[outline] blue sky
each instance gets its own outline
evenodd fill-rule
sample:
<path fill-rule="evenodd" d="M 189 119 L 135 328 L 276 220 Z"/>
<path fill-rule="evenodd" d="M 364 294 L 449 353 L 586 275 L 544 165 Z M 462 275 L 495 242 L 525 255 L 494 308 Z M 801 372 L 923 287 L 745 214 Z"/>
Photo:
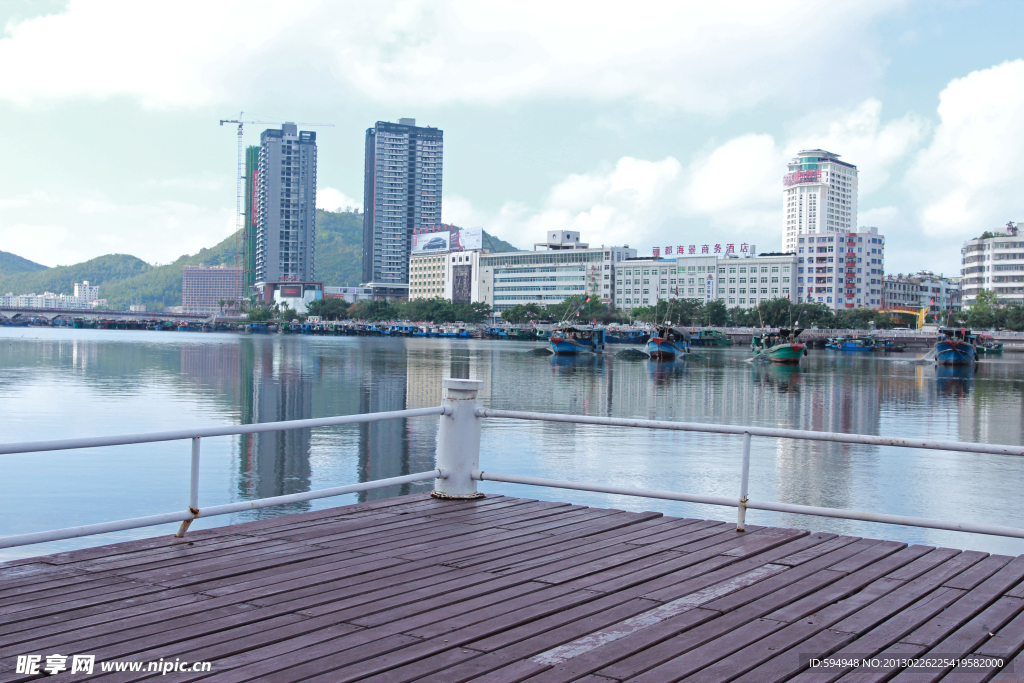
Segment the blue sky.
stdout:
<path fill-rule="evenodd" d="M 445 130 L 444 220 L 481 226 L 520 246 L 532 245 L 549 226 L 579 229 L 591 244 L 629 244 L 644 251 L 668 244 L 754 242 L 763 251 L 781 246 L 781 179 L 787 159 L 804 146 L 823 147 L 860 166 L 860 225 L 876 225 L 888 237 L 887 272 L 931 270 L 957 274 L 962 240 L 1024 217 L 1024 2 L 914 2 L 908 1 L 728 3 L 338 2 L 35 2 L 4 0 L 0 5 L 0 121 L 5 151 L 0 169 L 0 248 L 54 266 L 113 252 L 130 253 L 159 264 L 218 242 L 234 229 L 236 135 L 216 122 L 245 110 L 247 118 L 335 124 L 319 129 L 319 203 L 327 209 L 362 204 L 363 132 L 376 121 L 410 117 Z M 245 141 L 254 145 L 263 126 L 248 126 Z"/>

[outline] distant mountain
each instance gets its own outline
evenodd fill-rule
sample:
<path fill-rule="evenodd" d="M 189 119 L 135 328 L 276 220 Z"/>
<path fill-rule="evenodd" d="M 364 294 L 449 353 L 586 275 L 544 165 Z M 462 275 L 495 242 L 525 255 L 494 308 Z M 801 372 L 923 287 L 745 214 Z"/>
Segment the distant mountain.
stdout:
<path fill-rule="evenodd" d="M 0 277 L 17 273 L 29 273 L 47 269 L 49 267 L 34 262 L 9 252 L 0 251 Z"/>
<path fill-rule="evenodd" d="M 122 309 L 131 304 L 143 304 L 151 311 L 159 311 L 166 307 L 181 305 L 182 274 L 184 265 L 234 265 L 236 256 L 236 236 L 232 235 L 212 247 L 191 255 L 182 256 L 170 264 L 155 267 L 131 255 L 115 254 L 101 256 L 79 264 L 49 268 L 12 254 L 0 251 L 0 294 L 8 292 L 19 294 L 50 292 L 72 294 L 74 283 L 86 280 L 100 287 L 100 296 L 106 299 L 112 308 Z M 329 286 L 353 286 L 361 283 L 362 238 L 362 214 L 318 210 L 315 264 L 316 278 Z M 483 232 L 483 247 L 497 251 L 517 251 L 512 245 Z M 8 269 L 7 263 L 20 264 L 21 270 Z"/>

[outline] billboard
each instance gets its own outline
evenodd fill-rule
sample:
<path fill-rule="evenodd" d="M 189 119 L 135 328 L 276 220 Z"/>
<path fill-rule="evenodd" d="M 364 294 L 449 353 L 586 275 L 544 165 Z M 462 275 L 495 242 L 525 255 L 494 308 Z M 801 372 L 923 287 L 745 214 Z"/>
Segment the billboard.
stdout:
<path fill-rule="evenodd" d="M 477 250 L 482 249 L 482 227 L 476 227 L 474 228 L 466 228 L 461 231 L 461 247 L 465 250 Z"/>
<path fill-rule="evenodd" d="M 446 252 L 450 250 L 451 236 L 451 232 L 434 232 L 430 233 L 412 234 L 411 254 L 438 252 Z"/>

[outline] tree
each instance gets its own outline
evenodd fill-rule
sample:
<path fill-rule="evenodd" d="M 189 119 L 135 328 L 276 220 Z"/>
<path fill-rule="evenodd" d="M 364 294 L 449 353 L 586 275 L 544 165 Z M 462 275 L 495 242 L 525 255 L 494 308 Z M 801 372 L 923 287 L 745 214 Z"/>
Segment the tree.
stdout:
<path fill-rule="evenodd" d="M 967 324 L 974 328 L 984 329 L 1001 327 L 1000 323 L 1005 320 L 1005 315 L 998 307 L 998 299 L 996 293 L 992 290 L 981 289 L 967 316 Z"/>
<path fill-rule="evenodd" d="M 319 317 L 323 320 L 337 321 L 347 319 L 349 310 L 349 304 L 342 299 L 336 298 L 317 299 L 309 303 L 307 307 L 309 315 Z"/>
<path fill-rule="evenodd" d="M 390 301 L 379 299 L 377 300 L 368 300 L 358 301 L 349 308 L 349 317 L 356 319 L 375 321 L 393 319 L 396 317 L 395 310 Z"/>
<path fill-rule="evenodd" d="M 531 320 L 537 320 L 541 318 L 545 315 L 545 309 L 534 303 L 529 303 L 525 304 L 518 304 L 502 312 L 501 316 L 504 321 L 514 324 L 519 324 L 527 322 Z"/>
<path fill-rule="evenodd" d="M 247 319 L 251 322 L 264 322 L 269 321 L 272 317 L 272 311 L 267 307 L 261 307 L 250 308 L 247 314 Z"/>

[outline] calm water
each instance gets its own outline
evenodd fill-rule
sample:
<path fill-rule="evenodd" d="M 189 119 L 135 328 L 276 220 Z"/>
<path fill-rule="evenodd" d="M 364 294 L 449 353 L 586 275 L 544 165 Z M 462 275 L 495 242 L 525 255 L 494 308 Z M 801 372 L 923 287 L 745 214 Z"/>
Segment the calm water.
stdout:
<path fill-rule="evenodd" d="M 987 361 L 975 372 L 909 364 L 915 354 L 858 356 L 813 350 L 798 368 L 751 365 L 745 348 L 697 350 L 688 360 L 665 364 L 615 358 L 554 359 L 528 353 L 535 345 L 515 342 L 231 335 L 188 333 L 4 328 L 0 330 L 0 442 L 64 438 L 330 416 L 439 405 L 442 378 L 452 376 L 482 379 L 484 405 L 496 408 L 742 424 L 1016 444 L 1024 442 L 1024 356 Z M 1024 526 L 1023 458 L 753 439 L 750 498 L 1020 526 Z M 481 466 L 490 471 L 736 497 L 741 438 L 489 419 L 484 423 Z M 0 456 L 0 536 L 179 510 L 187 504 L 190 448 L 185 441 L 87 450 Z M 432 468 L 436 417 L 307 431 L 203 440 L 200 504 L 206 506 L 389 477 Z M 753 511 L 747 521 L 1014 554 L 1024 553 L 1024 541 Z M 727 520 L 735 519 L 733 509 L 484 482 L 481 490 L 535 498 Z M 196 522 L 198 528 L 430 489 L 428 483 Z M 1 551 L 0 560 L 173 532 L 173 525 Z"/>

